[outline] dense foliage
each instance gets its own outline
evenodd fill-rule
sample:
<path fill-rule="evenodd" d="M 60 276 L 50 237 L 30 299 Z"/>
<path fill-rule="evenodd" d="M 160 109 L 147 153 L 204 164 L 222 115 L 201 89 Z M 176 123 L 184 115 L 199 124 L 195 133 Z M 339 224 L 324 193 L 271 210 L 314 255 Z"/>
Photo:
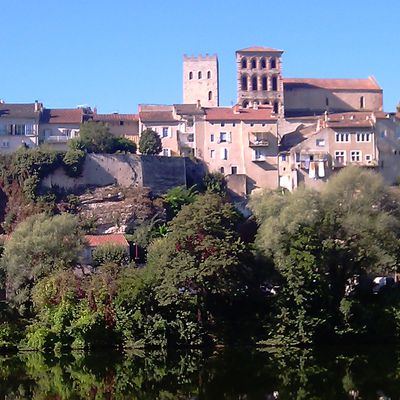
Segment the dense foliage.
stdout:
<path fill-rule="evenodd" d="M 81 348 L 90 349 L 107 346 L 122 347 L 127 349 L 212 346 L 244 343 L 270 345 L 306 346 L 318 343 L 400 341 L 400 289 L 397 283 L 372 289 L 374 276 L 391 276 L 397 272 L 400 252 L 400 203 L 397 189 L 387 187 L 377 174 L 361 168 L 347 168 L 334 177 L 319 191 L 301 188 L 292 193 L 275 191 L 256 194 L 249 203 L 255 215 L 246 220 L 227 199 L 224 182 L 218 175 L 208 175 L 205 193 L 180 187 L 168 191 L 160 200 L 166 209 L 151 218 L 134 225 L 130 236 L 141 248 L 135 264 L 129 261 L 125 249 L 111 245 L 100 246 L 94 251 L 92 267 L 82 266 L 79 257 L 83 243 L 78 221 L 73 216 L 41 214 L 28 218 L 18 226 L 4 245 L 0 271 L 0 290 L 6 286 L 8 296 L 7 303 L 1 303 L 0 346 L 59 350 Z M 47 167 L 36 167 L 39 177 Z M 45 158 L 45 165 L 51 165 L 52 158 Z"/>
<path fill-rule="evenodd" d="M 162 150 L 162 144 L 161 139 L 157 132 L 150 129 L 145 129 L 141 134 L 139 144 L 139 150 L 141 154 L 148 155 L 158 155 Z"/>
<path fill-rule="evenodd" d="M 128 139 L 123 137 L 117 137 L 111 133 L 109 127 L 104 124 L 92 121 L 88 121 L 81 125 L 79 137 L 71 140 L 69 145 L 71 149 L 78 149 L 87 151 L 89 153 L 110 153 L 123 152 L 136 153 L 136 143 L 135 143 Z"/>

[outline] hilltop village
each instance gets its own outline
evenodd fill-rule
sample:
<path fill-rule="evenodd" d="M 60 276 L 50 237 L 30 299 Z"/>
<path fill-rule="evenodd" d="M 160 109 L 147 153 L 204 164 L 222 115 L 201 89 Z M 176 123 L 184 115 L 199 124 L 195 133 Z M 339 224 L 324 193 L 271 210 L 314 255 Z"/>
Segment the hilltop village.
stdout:
<path fill-rule="evenodd" d="M 272 189 L 282 187 L 292 191 L 302 183 L 308 186 L 317 186 L 327 181 L 331 175 L 345 166 L 354 164 L 379 171 L 387 183 L 396 184 L 400 175 L 400 112 L 383 112 L 383 90 L 372 76 L 361 79 L 323 79 L 287 78 L 283 76 L 282 65 L 283 50 L 263 47 L 250 47 L 236 51 L 237 85 L 237 103 L 232 107 L 219 107 L 219 74 L 217 55 L 183 56 L 183 103 L 167 105 L 139 104 L 137 114 L 98 114 L 96 108 L 52 109 L 38 102 L 30 104 L 0 104 L 0 153 L 13 152 L 22 145 L 31 148 L 44 144 L 58 150 L 66 149 L 69 140 L 78 136 L 81 125 L 88 121 L 107 125 L 114 136 L 126 138 L 138 144 L 142 131 L 150 129 L 158 133 L 162 142 L 161 157 L 193 157 L 201 161 L 210 172 L 217 171 L 225 175 L 230 191 L 244 198 L 255 189 Z"/>

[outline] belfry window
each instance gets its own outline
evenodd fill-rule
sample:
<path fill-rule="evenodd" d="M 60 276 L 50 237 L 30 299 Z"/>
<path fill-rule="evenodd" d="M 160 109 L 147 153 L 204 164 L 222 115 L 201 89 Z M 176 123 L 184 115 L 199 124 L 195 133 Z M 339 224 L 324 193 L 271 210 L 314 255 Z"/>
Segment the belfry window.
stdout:
<path fill-rule="evenodd" d="M 267 78 L 268 77 L 264 76 L 262 78 L 262 90 L 267 90 Z"/>
<path fill-rule="evenodd" d="M 200 70 L 198 73 L 198 79 L 202 79 L 202 73 Z"/>
<path fill-rule="evenodd" d="M 256 68 L 256 59 L 253 58 L 251 61 L 251 68 L 254 69 Z"/>
<path fill-rule="evenodd" d="M 243 75 L 241 79 L 241 90 L 246 91 L 248 90 L 247 76 L 245 75 Z"/>
<path fill-rule="evenodd" d="M 255 91 L 257 90 L 257 78 L 255 75 L 252 79 L 252 90 Z"/>
<path fill-rule="evenodd" d="M 243 69 L 247 68 L 247 60 L 244 56 L 244 58 L 242 58 L 241 63 L 242 70 Z"/>
<path fill-rule="evenodd" d="M 209 101 L 212 100 L 212 91 L 209 91 L 208 94 L 208 99 Z"/>
<path fill-rule="evenodd" d="M 275 77 L 272 77 L 272 89 L 273 91 L 277 91 L 278 89 L 278 84 L 277 77 L 273 76 Z"/>
<path fill-rule="evenodd" d="M 272 69 L 276 68 L 277 62 L 276 64 L 276 60 L 275 58 L 271 58 L 270 63 L 270 68 Z"/>
<path fill-rule="evenodd" d="M 265 69 L 266 67 L 266 62 L 265 58 L 262 58 L 260 62 L 260 67 L 261 69 Z"/>
<path fill-rule="evenodd" d="M 192 80 L 193 78 L 193 73 L 191 70 L 189 73 L 189 80 Z"/>
<path fill-rule="evenodd" d="M 207 79 L 211 79 L 211 71 L 208 71 L 207 74 Z"/>

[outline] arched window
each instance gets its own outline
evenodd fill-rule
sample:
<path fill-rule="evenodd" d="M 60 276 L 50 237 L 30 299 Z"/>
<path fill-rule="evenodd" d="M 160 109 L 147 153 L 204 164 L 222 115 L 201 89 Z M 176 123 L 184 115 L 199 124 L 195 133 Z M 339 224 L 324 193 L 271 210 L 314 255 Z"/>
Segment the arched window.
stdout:
<path fill-rule="evenodd" d="M 202 73 L 200 70 L 198 73 L 198 79 L 202 79 Z"/>
<path fill-rule="evenodd" d="M 193 78 L 193 73 L 191 70 L 189 73 L 189 80 L 192 80 Z"/>
<path fill-rule="evenodd" d="M 246 100 L 244 100 L 242 104 L 243 109 L 244 108 L 247 108 L 249 104 L 250 103 Z"/>
<path fill-rule="evenodd" d="M 241 80 L 241 90 L 246 91 L 248 90 L 248 82 L 247 77 L 246 75 L 242 75 Z"/>
<path fill-rule="evenodd" d="M 278 89 L 278 80 L 276 76 L 272 77 L 272 89 L 273 91 L 277 91 Z"/>
<path fill-rule="evenodd" d="M 254 57 L 251 61 L 251 68 L 254 69 L 256 68 L 256 60 Z"/>
<path fill-rule="evenodd" d="M 207 79 L 211 79 L 211 71 L 208 71 L 207 74 Z"/>
<path fill-rule="evenodd" d="M 365 108 L 365 100 L 364 96 L 361 96 L 360 99 L 360 107 L 361 109 Z"/>
<path fill-rule="evenodd" d="M 271 58 L 270 63 L 270 68 L 272 69 L 276 68 L 277 62 L 276 64 L 276 60 L 275 58 Z"/>
<path fill-rule="evenodd" d="M 273 112 L 277 114 L 279 111 L 279 103 L 276 101 L 275 100 L 273 107 Z"/>
<path fill-rule="evenodd" d="M 208 94 L 208 99 L 209 101 L 212 100 L 212 91 L 209 91 Z"/>
<path fill-rule="evenodd" d="M 242 69 L 243 69 L 247 68 L 247 60 L 244 56 L 241 61 L 241 65 Z"/>
<path fill-rule="evenodd" d="M 268 77 L 264 76 L 262 78 L 262 90 L 268 90 L 267 85 L 267 78 Z"/>
<path fill-rule="evenodd" d="M 260 68 L 263 69 L 267 68 L 266 67 L 266 62 L 265 58 L 261 58 L 260 64 Z"/>
<path fill-rule="evenodd" d="M 255 75 L 252 79 L 252 90 L 255 91 L 257 90 L 257 78 Z"/>

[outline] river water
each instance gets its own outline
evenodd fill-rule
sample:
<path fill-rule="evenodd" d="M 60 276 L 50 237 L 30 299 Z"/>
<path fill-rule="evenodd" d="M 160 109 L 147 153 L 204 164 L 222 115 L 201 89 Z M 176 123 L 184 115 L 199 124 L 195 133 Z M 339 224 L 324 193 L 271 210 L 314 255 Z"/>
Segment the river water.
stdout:
<path fill-rule="evenodd" d="M 336 399 L 400 399 L 400 351 L 388 346 L 364 348 L 326 348 L 294 350 L 270 349 L 266 351 L 243 349 L 215 352 L 206 356 L 196 352 L 172 352 L 168 355 L 162 352 L 145 353 L 139 350 L 129 353 L 98 352 L 94 354 L 76 353 L 60 356 L 31 352 L 0 356 L 0 399 L 147 399 L 206 399 L 258 399 Z"/>

